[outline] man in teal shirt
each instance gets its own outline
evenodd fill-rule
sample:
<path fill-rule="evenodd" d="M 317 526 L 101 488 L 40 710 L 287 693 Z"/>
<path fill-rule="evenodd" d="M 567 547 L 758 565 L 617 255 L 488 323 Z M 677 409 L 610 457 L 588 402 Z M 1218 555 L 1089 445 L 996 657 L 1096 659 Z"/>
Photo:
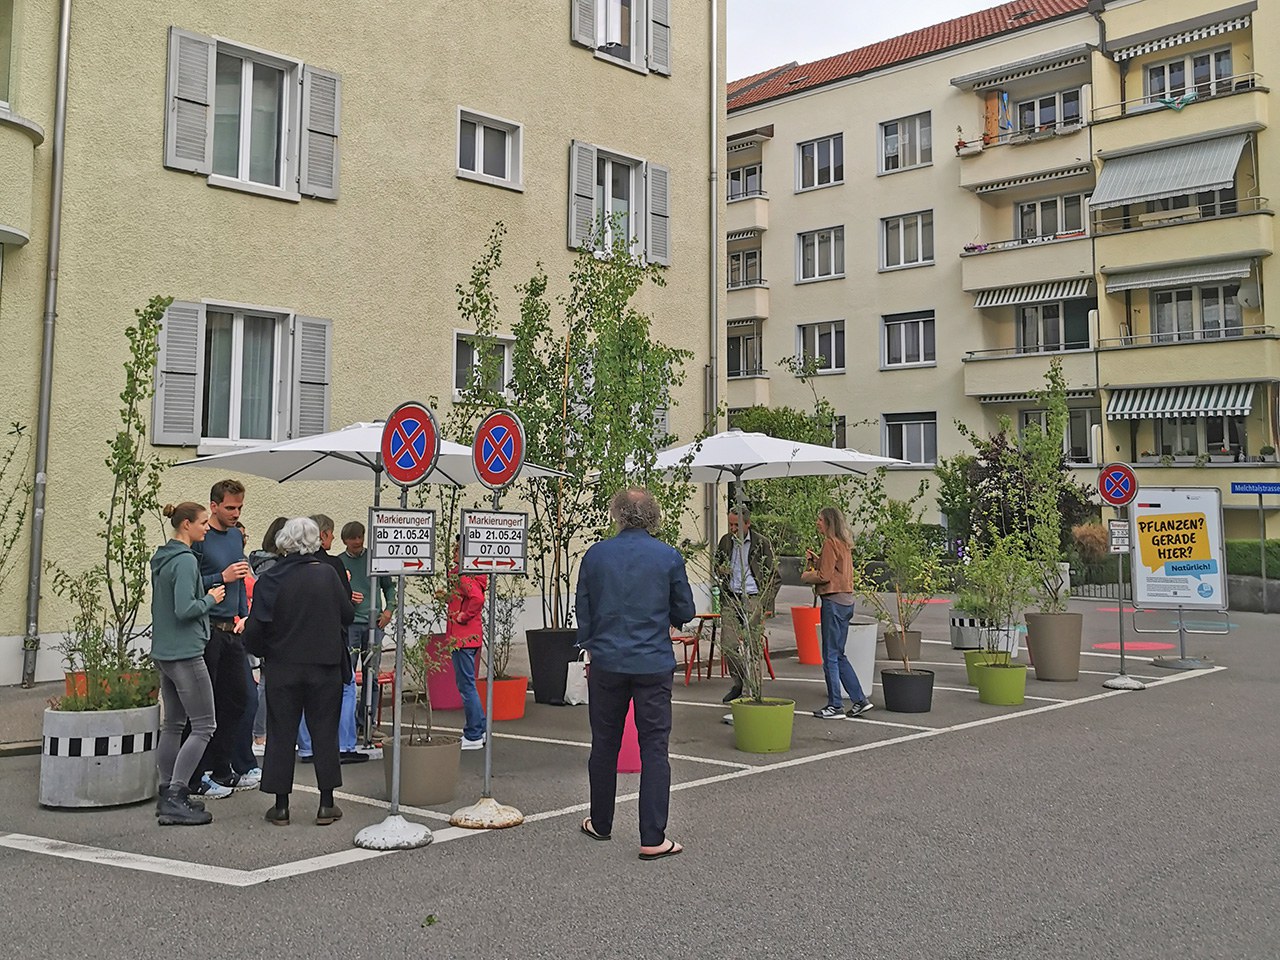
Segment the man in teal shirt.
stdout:
<path fill-rule="evenodd" d="M 365 677 L 370 677 L 375 684 L 380 662 L 383 633 L 395 610 L 395 583 L 391 577 L 379 577 L 381 600 L 377 605 L 375 641 L 370 650 L 370 624 L 375 616 L 375 599 L 372 594 L 365 543 L 366 529 L 360 521 L 350 521 L 342 527 L 340 535 L 346 549 L 338 556 L 350 578 L 350 586 L 356 606 L 355 619 L 348 629 L 348 646 L 353 652 L 359 651 Z M 357 702 L 357 719 L 359 728 L 365 728 L 365 707 L 367 696 L 363 688 Z"/>

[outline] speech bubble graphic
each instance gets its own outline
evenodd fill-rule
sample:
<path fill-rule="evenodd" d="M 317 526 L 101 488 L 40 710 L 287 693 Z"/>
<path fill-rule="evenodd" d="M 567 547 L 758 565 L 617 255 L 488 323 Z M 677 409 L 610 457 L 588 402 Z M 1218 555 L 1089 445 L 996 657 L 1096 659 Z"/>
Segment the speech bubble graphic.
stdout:
<path fill-rule="evenodd" d="M 1203 512 L 1195 512 L 1144 517 L 1137 520 L 1139 548 L 1143 565 L 1153 571 L 1162 568 L 1168 573 L 1198 577 L 1208 573 L 1217 573 L 1217 563 L 1212 559 L 1206 517 Z M 1177 564 L 1189 569 L 1170 570 Z"/>

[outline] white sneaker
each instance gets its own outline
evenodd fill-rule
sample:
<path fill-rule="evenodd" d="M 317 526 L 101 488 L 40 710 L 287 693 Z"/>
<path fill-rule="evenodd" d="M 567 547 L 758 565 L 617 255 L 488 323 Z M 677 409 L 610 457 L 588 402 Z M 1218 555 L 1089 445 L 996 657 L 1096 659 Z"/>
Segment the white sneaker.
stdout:
<path fill-rule="evenodd" d="M 234 785 L 234 790 L 238 791 L 250 789 L 255 789 L 260 785 L 262 776 L 262 768 L 256 767 L 239 775 L 238 782 Z"/>
<path fill-rule="evenodd" d="M 200 785 L 196 792 L 199 796 L 211 799 L 219 799 L 227 797 L 232 794 L 233 790 L 214 781 L 209 773 L 205 773 L 202 778 Z"/>
<path fill-rule="evenodd" d="M 484 748 L 485 740 L 483 736 L 474 740 L 463 737 L 461 744 L 461 749 L 465 751 L 468 750 L 479 750 Z"/>

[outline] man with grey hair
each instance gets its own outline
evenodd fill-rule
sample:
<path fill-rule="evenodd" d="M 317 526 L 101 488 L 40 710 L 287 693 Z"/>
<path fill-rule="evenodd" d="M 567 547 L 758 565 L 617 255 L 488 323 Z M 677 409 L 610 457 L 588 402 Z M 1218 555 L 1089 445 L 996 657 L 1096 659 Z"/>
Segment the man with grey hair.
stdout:
<path fill-rule="evenodd" d="M 654 538 L 662 517 L 654 495 L 642 488 L 628 488 L 613 496 L 610 513 L 618 528 L 618 535 L 589 547 L 581 563 L 576 592 L 577 645 L 591 654 L 588 704 L 593 739 L 589 762 L 590 816 L 581 822 L 581 831 L 596 840 L 609 840 L 613 824 L 618 757 L 629 703 L 633 705 L 642 763 L 639 805 L 640 859 L 652 860 L 680 853 L 684 847 L 666 837 L 670 788 L 669 739 L 671 728 L 672 675 L 676 665 L 669 631 L 694 618 L 696 611 L 683 558 L 674 548 Z"/>
<path fill-rule="evenodd" d="M 367 762 L 369 755 L 358 750 L 358 731 L 356 715 L 357 694 L 354 680 L 344 685 L 339 726 L 340 761 L 344 764 Z M 316 514 L 309 517 L 318 527 L 319 549 L 316 554 L 317 559 L 328 564 L 335 570 L 351 601 L 357 606 L 363 601 L 363 595 L 358 596 L 351 590 L 350 575 L 340 557 L 329 553 L 335 534 L 335 524 L 332 518 L 324 514 Z M 298 758 L 304 763 L 313 762 L 313 752 L 310 732 L 304 715 L 298 734 Z M 347 631 L 343 630 L 345 644 Z"/>
<path fill-rule="evenodd" d="M 750 508 L 742 504 L 731 509 L 728 515 L 728 531 L 719 541 L 715 555 L 715 570 L 726 609 L 721 620 L 722 646 L 733 682 L 732 688 L 722 699 L 727 704 L 741 696 L 749 665 L 744 656 L 741 639 L 745 631 L 762 631 L 764 618 L 772 610 L 780 584 L 777 559 L 770 540 L 752 526 Z"/>

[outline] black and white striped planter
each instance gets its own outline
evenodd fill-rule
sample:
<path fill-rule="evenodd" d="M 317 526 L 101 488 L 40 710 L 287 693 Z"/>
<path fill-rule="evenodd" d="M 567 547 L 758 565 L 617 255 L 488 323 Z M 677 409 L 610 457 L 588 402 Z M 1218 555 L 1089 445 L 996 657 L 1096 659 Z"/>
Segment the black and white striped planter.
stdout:
<path fill-rule="evenodd" d="M 974 617 L 953 615 L 950 619 L 950 639 L 953 649 L 978 649 L 983 647 L 983 628 L 984 621 L 979 618 Z"/>
<path fill-rule="evenodd" d="M 156 759 L 160 722 L 160 707 L 153 706 L 120 710 L 75 712 L 47 709 L 44 713 L 39 803 L 44 806 L 76 808 L 116 806 L 154 799 L 158 788 Z"/>

